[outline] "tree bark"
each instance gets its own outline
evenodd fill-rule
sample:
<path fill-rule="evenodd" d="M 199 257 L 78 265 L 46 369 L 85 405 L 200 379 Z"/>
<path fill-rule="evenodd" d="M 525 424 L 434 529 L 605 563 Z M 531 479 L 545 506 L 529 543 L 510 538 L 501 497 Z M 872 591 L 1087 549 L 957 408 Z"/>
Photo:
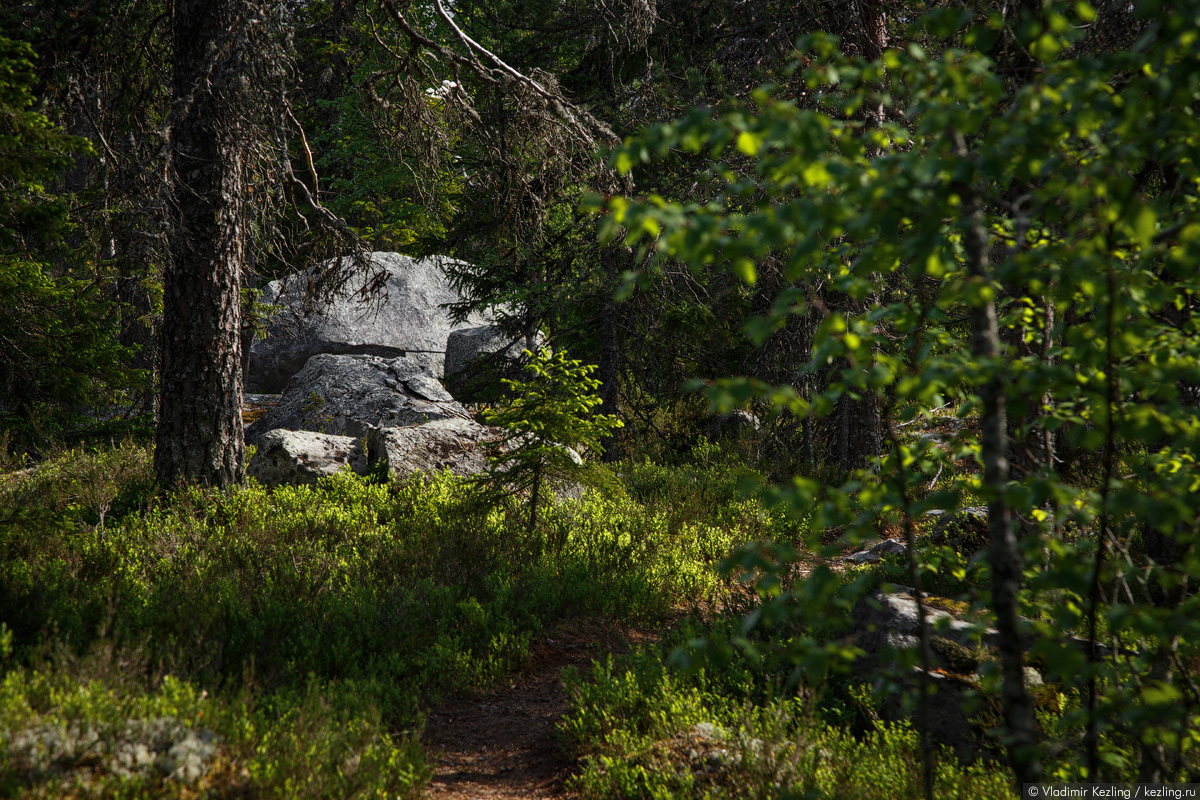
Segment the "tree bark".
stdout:
<path fill-rule="evenodd" d="M 228 51 L 243 10 L 238 0 L 176 0 L 174 15 L 175 62 L 173 88 L 177 114 L 171 134 L 173 227 L 170 244 L 171 263 L 165 279 L 159 410 L 155 462 L 158 479 L 167 486 L 189 481 L 221 487 L 244 479 L 244 444 L 241 417 L 242 384 L 240 291 L 245 254 L 243 140 L 237 99 L 246 80 Z"/>
<path fill-rule="evenodd" d="M 861 28 L 861 45 L 862 55 L 869 60 L 875 60 L 880 58 L 887 45 L 885 14 L 880 0 L 859 0 L 859 24 Z"/>
<path fill-rule="evenodd" d="M 982 407 L 980 420 L 984 486 L 988 495 L 989 557 L 991 568 L 992 608 L 996 618 L 997 646 L 1000 653 L 1003 679 L 1002 698 L 1006 728 L 1007 753 L 1018 784 L 1039 783 L 1042 773 L 1038 751 L 1033 702 L 1024 684 L 1024 649 L 1019 627 L 1018 605 L 1023 563 L 1013 517 L 1004 494 L 1009 477 L 1004 379 L 995 365 L 1002 356 L 995 303 L 988 291 L 991 285 L 987 235 L 981 199 L 968 187 L 962 189 L 964 211 L 967 221 L 964 240 L 968 275 L 979 286 L 981 298 L 971 309 L 973 333 L 972 349 L 974 357 L 992 373 L 980 390 Z M 965 140 L 959 135 L 958 147 L 960 156 L 967 156 Z"/>
<path fill-rule="evenodd" d="M 860 49 L 864 58 L 870 61 L 879 60 L 887 46 L 886 19 L 880 0 L 859 0 Z M 882 127 L 885 119 L 885 111 L 882 102 L 875 102 L 864 109 L 864 113 L 874 127 Z"/>
<path fill-rule="evenodd" d="M 617 321 L 617 309 L 614 295 L 618 273 L 618 253 L 614 247 L 606 247 L 601 250 L 600 258 L 606 280 L 600 326 L 600 358 L 599 369 L 601 412 L 608 415 L 619 415 L 619 378 L 620 348 Z M 619 459 L 614 437 L 606 435 L 601 442 L 604 449 L 603 460 L 610 463 Z"/>

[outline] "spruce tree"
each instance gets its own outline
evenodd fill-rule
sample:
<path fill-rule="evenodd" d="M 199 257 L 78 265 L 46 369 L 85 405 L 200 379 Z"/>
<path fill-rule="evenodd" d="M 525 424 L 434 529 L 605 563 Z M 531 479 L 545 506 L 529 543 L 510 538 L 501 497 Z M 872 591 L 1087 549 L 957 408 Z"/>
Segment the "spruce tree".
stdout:
<path fill-rule="evenodd" d="M 483 480 L 494 490 L 517 496 L 528 496 L 527 532 L 532 536 L 536 531 L 539 512 L 546 499 L 547 486 L 560 486 L 574 483 L 597 484 L 602 482 L 601 473 L 587 467 L 577 450 L 603 453 L 602 440 L 623 423 L 615 415 L 593 415 L 592 410 L 603 402 L 595 393 L 601 382 L 589 376 L 597 367 L 569 359 L 564 350 L 552 353 L 544 349 L 535 355 L 526 350 L 530 377 L 525 380 L 504 380 L 516 397 L 507 407 L 485 413 L 488 423 L 504 428 L 506 432 L 500 447 L 501 454 L 491 458 Z M 561 549 L 562 541 L 554 545 Z"/>

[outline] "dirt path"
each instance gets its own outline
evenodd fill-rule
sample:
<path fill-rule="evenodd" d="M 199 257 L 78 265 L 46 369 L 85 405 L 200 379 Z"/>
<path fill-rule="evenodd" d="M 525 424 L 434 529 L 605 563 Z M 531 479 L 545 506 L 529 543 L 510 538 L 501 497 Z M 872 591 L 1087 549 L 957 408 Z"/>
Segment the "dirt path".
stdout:
<path fill-rule="evenodd" d="M 558 742 L 556 726 L 566 709 L 566 697 L 558 676 L 568 664 L 584 671 L 592 660 L 610 652 L 626 652 L 632 643 L 654 640 L 657 634 L 645 631 L 622 632 L 596 625 L 588 628 L 559 628 L 531 646 L 531 659 L 510 689 L 465 697 L 439 706 L 431 711 L 426 724 L 426 742 L 438 765 L 428 795 L 435 800 L 500 800 L 506 798 L 565 798 L 563 783 L 571 767 Z"/>

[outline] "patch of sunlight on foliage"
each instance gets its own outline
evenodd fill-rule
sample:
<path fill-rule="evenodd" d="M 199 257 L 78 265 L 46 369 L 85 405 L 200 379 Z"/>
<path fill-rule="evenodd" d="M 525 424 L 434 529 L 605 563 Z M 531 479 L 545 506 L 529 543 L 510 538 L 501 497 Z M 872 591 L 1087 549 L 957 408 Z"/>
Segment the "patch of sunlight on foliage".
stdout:
<path fill-rule="evenodd" d="M 55 512 L 18 519 L 0 531 L 0 619 L 10 624 L 17 660 L 25 664 L 46 642 L 61 641 L 80 653 L 99 639 L 146 646 L 167 671 L 208 684 L 237 680 L 252 666 L 257 684 L 267 692 L 296 689 L 310 674 L 326 681 L 356 681 L 369 690 L 385 718 L 400 723 L 412 719 L 418 699 L 451 690 L 494 684 L 522 663 L 532 634 L 560 618 L 593 616 L 630 622 L 660 622 L 672 609 L 721 589 L 715 566 L 744 538 L 775 534 L 779 521 L 736 492 L 735 477 L 725 466 L 682 471 L 673 479 L 647 465 L 632 465 L 634 493 L 618 489 L 556 504 L 547 512 L 546 525 L 562 529 L 563 552 L 530 558 L 519 519 L 481 503 L 469 483 L 446 473 L 404 483 L 379 483 L 344 473 L 311 486 L 264 487 L 254 482 L 222 492 L 194 487 L 157 499 L 150 493 L 150 450 L 124 446 L 92 454 L 67 453 L 4 489 L 21 509 L 41 504 Z M 88 497 L 110 497 L 108 518 L 77 509 L 96 503 Z"/>
<path fill-rule="evenodd" d="M 6 796 L 28 798 L 102 796 L 175 798 L 269 796 L 296 798 L 417 797 L 431 775 L 414 732 L 390 736 L 377 711 L 357 696 L 353 684 L 326 685 L 314 679 L 292 696 L 275 696 L 271 708 L 256 708 L 248 697 L 218 700 L 192 683 L 167 675 L 151 690 L 128 680 L 99 680 L 71 668 L 47 671 L 11 669 L 0 683 L 0 715 L 5 727 L 0 742 L 0 780 Z"/>
<path fill-rule="evenodd" d="M 582 798 L 749 798 L 812 795 L 831 798 L 920 798 L 923 794 L 919 737 L 910 726 L 875 723 L 860 737 L 822 718 L 807 695 L 751 699 L 760 693 L 759 677 L 735 668 L 726 676 L 701 671 L 688 676 L 671 670 L 658 655 L 641 651 L 621 659 L 595 663 L 586 679 L 572 670 L 566 674 L 570 708 L 559 729 L 583 765 L 569 785 Z M 936 798 L 1009 798 L 1012 776 L 1005 768 L 983 763 L 961 766 L 947 749 L 939 752 L 934 791 Z"/>
<path fill-rule="evenodd" d="M 123 444 L 115 448 L 68 452 L 3 481 L 4 525 L 0 527 L 0 613 L 4 684 L 0 701 L 1 782 L 21 797 L 100 794 L 333 797 L 416 794 L 428 775 L 414 734 L 391 738 L 386 732 L 419 730 L 422 707 L 449 692 L 494 687 L 522 667 L 535 636 L 564 619 L 597 618 L 623 624 L 661 624 L 678 609 L 728 591 L 717 565 L 747 538 L 787 538 L 795 526 L 737 490 L 745 471 L 715 451 L 694 466 L 619 465 L 611 488 L 549 505 L 542 525 L 565 545 L 557 552 L 531 550 L 521 514 L 485 503 L 469 482 L 446 473 L 403 482 L 381 482 L 344 473 L 310 486 L 265 487 L 254 482 L 222 491 L 194 487 L 156 496 L 149 448 Z M 204 774 L 179 783 L 158 765 L 185 739 L 206 758 Z"/>
<path fill-rule="evenodd" d="M 153 488 L 152 449 L 130 442 L 116 446 L 90 450 L 73 449 L 40 463 L 35 467 L 0 476 L 0 525 L 20 525 L 28 529 L 66 531 L 91 526 L 103 526 L 133 511 L 144 508 Z"/>

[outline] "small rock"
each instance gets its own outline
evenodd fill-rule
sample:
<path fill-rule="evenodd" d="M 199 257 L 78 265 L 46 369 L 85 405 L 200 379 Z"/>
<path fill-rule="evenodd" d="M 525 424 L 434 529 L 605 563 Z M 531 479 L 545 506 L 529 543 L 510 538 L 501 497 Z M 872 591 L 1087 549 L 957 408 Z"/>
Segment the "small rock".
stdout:
<path fill-rule="evenodd" d="M 184 737 L 171 746 L 165 757 L 161 758 L 157 764 L 158 768 L 170 778 L 187 782 L 193 782 L 205 774 L 207 764 L 217 752 L 217 737 L 211 731 L 188 731 Z"/>
<path fill-rule="evenodd" d="M 857 552 L 845 558 L 846 562 L 857 564 L 875 564 L 880 562 L 883 556 L 904 555 L 907 551 L 906 545 L 896 540 L 884 540 L 870 548 Z"/>
<path fill-rule="evenodd" d="M 311 484 L 321 478 L 333 475 L 347 468 L 360 475 L 367 472 L 367 460 L 359 438 L 310 432 L 276 429 L 263 436 L 258 442 L 255 454 L 247 466 L 247 476 L 254 478 L 264 485 L 273 486 L 284 484 Z"/>
<path fill-rule="evenodd" d="M 965 507 L 952 511 L 948 511 L 937 509 L 926 512 L 926 516 L 935 518 L 934 524 L 930 536 L 932 541 L 937 544 L 948 543 L 949 535 L 953 531 L 958 532 L 959 536 L 949 540 L 952 542 L 965 536 L 986 540 L 988 533 L 988 508 L 983 506 L 975 507 Z"/>

